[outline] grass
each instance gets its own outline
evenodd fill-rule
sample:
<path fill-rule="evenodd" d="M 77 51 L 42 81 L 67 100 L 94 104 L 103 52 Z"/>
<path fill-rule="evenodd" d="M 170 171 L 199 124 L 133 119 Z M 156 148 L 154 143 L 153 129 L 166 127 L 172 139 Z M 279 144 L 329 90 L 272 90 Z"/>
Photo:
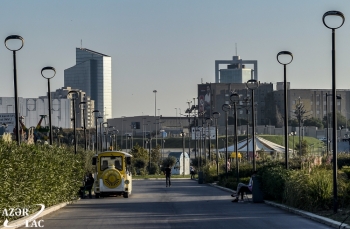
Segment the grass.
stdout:
<path fill-rule="evenodd" d="M 323 142 L 313 137 L 304 136 L 302 139 L 303 139 L 306 141 L 308 146 L 312 147 L 312 151 L 315 152 L 319 152 L 325 145 Z M 283 146 L 284 146 L 284 135 L 259 135 L 259 137 L 261 137 L 267 140 L 280 145 Z M 289 136 L 288 140 L 289 148 L 293 149 L 293 137 L 291 136 Z M 299 136 L 295 136 L 294 139 L 294 149 L 298 143 L 299 145 Z"/>

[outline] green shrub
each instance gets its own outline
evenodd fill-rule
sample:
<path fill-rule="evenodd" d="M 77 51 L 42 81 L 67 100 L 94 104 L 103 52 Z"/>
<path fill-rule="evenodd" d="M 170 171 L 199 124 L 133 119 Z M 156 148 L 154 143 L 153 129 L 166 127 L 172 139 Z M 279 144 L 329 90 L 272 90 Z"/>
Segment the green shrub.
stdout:
<path fill-rule="evenodd" d="M 71 201 L 77 198 L 78 191 L 81 185 L 84 174 L 90 170 L 87 166 L 88 154 L 79 152 L 75 155 L 72 150 L 64 148 L 46 145 L 29 145 L 23 144 L 18 146 L 16 142 L 9 143 L 0 141 L 0 171 L 2 171 L 0 178 L 1 187 L 0 198 L 0 209 L 15 207 L 27 207 L 35 211 L 35 204 L 43 204 L 47 207 L 64 202 Z M 5 220 L 1 215 L 0 221 Z"/>

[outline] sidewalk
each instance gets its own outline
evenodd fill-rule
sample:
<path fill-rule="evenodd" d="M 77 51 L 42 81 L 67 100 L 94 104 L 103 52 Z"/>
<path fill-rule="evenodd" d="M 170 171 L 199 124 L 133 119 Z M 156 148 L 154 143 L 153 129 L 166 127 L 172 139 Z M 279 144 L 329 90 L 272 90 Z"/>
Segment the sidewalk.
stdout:
<path fill-rule="evenodd" d="M 332 227 L 335 228 L 343 228 L 350 229 L 350 225 L 343 223 L 324 217 L 305 211 L 294 208 L 281 204 L 276 203 L 272 201 L 264 201 L 264 203 L 272 206 L 280 208 L 287 211 L 313 220 Z M 217 183 L 212 183 L 214 184 L 207 184 L 210 186 L 215 187 L 228 192 L 232 194 L 233 190 L 228 188 L 222 187 L 215 184 Z"/>

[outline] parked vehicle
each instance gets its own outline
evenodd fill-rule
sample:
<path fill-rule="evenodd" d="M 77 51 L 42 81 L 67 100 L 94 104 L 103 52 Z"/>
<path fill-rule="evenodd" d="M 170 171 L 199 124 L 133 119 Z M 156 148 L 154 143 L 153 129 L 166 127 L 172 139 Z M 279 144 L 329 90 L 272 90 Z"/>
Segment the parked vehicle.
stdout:
<path fill-rule="evenodd" d="M 94 190 L 96 198 L 111 195 L 123 195 L 124 198 L 128 198 L 132 191 L 132 184 L 131 161 L 132 155 L 125 152 L 119 151 L 106 151 L 94 156 L 93 159 L 92 164 L 96 166 L 95 181 L 94 186 Z"/>

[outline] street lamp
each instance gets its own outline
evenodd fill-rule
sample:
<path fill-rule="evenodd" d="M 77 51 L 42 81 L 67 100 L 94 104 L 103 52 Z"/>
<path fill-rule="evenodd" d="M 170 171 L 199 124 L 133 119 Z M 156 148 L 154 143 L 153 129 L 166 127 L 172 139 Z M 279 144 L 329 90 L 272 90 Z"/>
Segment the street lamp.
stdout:
<path fill-rule="evenodd" d="M 105 131 L 104 130 L 104 134 L 105 138 L 104 136 L 105 140 L 104 138 L 105 141 L 106 151 L 108 150 L 107 147 L 107 139 L 106 135 L 108 130 L 107 131 L 106 124 L 108 127 L 108 123 L 107 122 L 103 122 L 102 124 Z M 102 139 L 102 134 L 101 137 L 101 149 L 103 149 L 102 144 L 103 140 Z"/>
<path fill-rule="evenodd" d="M 336 84 L 335 63 L 335 29 L 336 29 L 340 28 L 343 24 L 345 20 L 344 14 L 338 11 L 327 11 L 323 16 L 322 21 L 323 19 L 323 24 L 328 28 L 332 30 L 332 95 L 336 95 Z M 332 143 L 333 147 L 333 181 L 334 207 L 334 211 L 336 214 L 338 208 L 337 191 L 337 132 L 336 128 L 337 124 L 336 105 L 336 97 L 337 96 L 333 96 L 333 109 L 332 107 L 333 115 L 332 119 L 333 123 L 333 139 Z M 338 27 L 331 27 L 326 24 L 325 19 L 328 16 L 337 16 L 342 18 L 342 22 L 341 23 Z"/>
<path fill-rule="evenodd" d="M 182 137 L 183 154 L 183 167 L 182 165 L 183 169 L 183 176 L 185 176 L 185 133 L 182 131 L 180 134 Z"/>
<path fill-rule="evenodd" d="M 293 157 L 294 155 L 294 151 L 295 147 L 294 142 L 294 138 L 296 134 L 296 131 L 292 131 L 290 134 L 292 137 L 293 135 Z M 300 155 L 302 154 L 300 153 L 299 153 Z M 300 135 L 299 138 L 300 140 Z"/>
<path fill-rule="evenodd" d="M 152 139 L 150 134 L 149 137 L 146 141 L 145 139 L 146 145 L 146 147 L 148 143 L 149 145 L 148 144 L 149 151 L 149 167 L 148 170 L 150 175 L 151 169 L 151 143 Z"/>
<path fill-rule="evenodd" d="M 49 133 L 50 145 L 52 145 L 53 141 L 52 125 L 51 110 L 51 100 L 50 83 L 50 79 L 54 77 L 56 73 L 56 72 L 55 68 L 49 66 L 47 67 L 42 68 L 41 73 L 41 74 L 43 77 L 43 78 L 47 79 L 48 83 L 48 97 L 49 115 Z M 46 70 L 50 70 L 53 71 L 53 75 L 51 76 L 44 76 L 43 72 Z"/>
<path fill-rule="evenodd" d="M 96 152 L 96 156 L 98 153 L 98 139 L 97 135 L 98 137 L 97 123 L 98 115 L 97 115 L 99 112 L 99 110 L 94 110 L 93 113 L 94 113 L 95 121 L 95 144 L 96 150 L 95 148 Z"/>
<path fill-rule="evenodd" d="M 17 35 L 11 35 L 7 37 L 4 42 L 7 49 L 13 52 L 13 57 L 14 75 L 14 84 L 15 102 L 15 112 L 16 126 L 15 124 L 16 132 L 16 136 L 17 144 L 20 145 L 19 123 L 19 119 L 18 100 L 17 81 L 17 77 L 16 60 L 16 51 L 18 51 L 22 48 L 24 44 L 24 40 L 21 36 Z M 7 41 L 11 40 L 19 40 L 21 41 L 21 45 L 20 47 L 16 49 L 12 49 L 8 47 L 7 42 Z"/>
<path fill-rule="evenodd" d="M 225 123 L 226 125 L 225 138 L 226 136 L 225 141 L 225 160 L 226 164 L 225 166 L 226 174 L 226 178 L 228 178 L 228 113 L 230 109 L 231 111 L 231 106 L 228 104 L 223 104 L 222 109 L 225 113 Z"/>
<path fill-rule="evenodd" d="M 157 147 L 157 128 L 156 113 L 156 109 L 157 111 L 156 106 L 156 96 L 157 90 L 153 90 L 153 92 L 155 95 L 155 117 L 154 115 L 155 119 L 155 132 L 156 144 L 155 144 Z"/>
<path fill-rule="evenodd" d="M 215 121 L 216 135 L 216 157 L 217 173 L 217 177 L 219 174 L 219 159 L 218 144 L 218 123 L 217 123 L 219 116 L 220 118 L 220 113 L 218 112 L 213 112 L 212 114 Z M 210 132 L 209 135 L 210 137 Z"/>
<path fill-rule="evenodd" d="M 77 153 L 77 149 L 76 132 L 76 116 L 75 103 L 76 97 L 78 94 L 78 92 L 76 91 L 69 91 L 67 95 L 72 94 L 72 97 L 71 97 L 73 105 L 72 104 L 73 118 L 70 120 L 73 120 L 74 136 L 74 150 L 75 154 Z"/>
<path fill-rule="evenodd" d="M 101 122 L 100 120 L 100 125 L 99 138 L 99 142 L 100 144 L 99 143 L 101 153 L 103 151 L 102 140 L 102 126 L 103 120 L 103 116 L 100 116 L 97 118 L 102 120 Z"/>
<path fill-rule="evenodd" d="M 326 131 L 327 147 L 327 157 L 329 153 L 329 142 L 330 144 L 329 135 L 329 124 L 328 109 L 328 97 L 331 96 L 332 96 L 332 94 L 326 93 L 326 117 L 327 127 Z M 339 99 L 340 101 L 341 97 L 340 95 L 336 95 L 336 99 Z M 333 106 L 336 106 L 336 104 L 333 104 Z"/>
<path fill-rule="evenodd" d="M 230 97 L 231 102 L 233 102 L 234 108 L 234 117 L 235 123 L 234 128 L 235 140 L 235 144 L 236 162 L 236 168 L 237 178 L 237 182 L 239 182 L 239 172 L 238 155 L 238 144 L 237 127 L 237 104 L 239 101 L 239 97 L 238 93 L 234 92 L 233 92 Z"/>
<path fill-rule="evenodd" d="M 285 166 L 287 170 L 288 168 L 288 149 L 289 151 L 288 144 L 288 115 L 287 96 L 287 88 L 286 69 L 286 65 L 287 65 L 292 62 L 293 58 L 293 56 L 291 52 L 287 51 L 282 51 L 277 54 L 277 61 L 284 66 L 284 128 L 285 146 Z M 289 62 L 287 61 L 284 63 L 279 60 L 279 56 L 283 56 L 281 55 L 286 55 L 290 57 L 291 58 Z"/>
<path fill-rule="evenodd" d="M 83 123 L 84 139 L 84 148 L 86 152 L 87 148 L 87 143 L 86 132 L 86 128 L 85 113 L 85 106 L 86 102 L 85 101 L 81 102 L 80 101 L 79 105 L 83 105 L 79 107 L 82 109 L 83 113 Z"/>
<path fill-rule="evenodd" d="M 210 162 L 212 158 L 211 155 L 211 142 L 210 129 L 210 125 L 212 121 L 212 119 L 210 118 L 206 118 L 207 128 L 207 135 L 209 144 L 208 149 L 209 162 Z M 206 158 L 206 155 L 205 156 Z"/>
<path fill-rule="evenodd" d="M 250 79 L 252 80 L 248 80 L 246 84 L 247 88 L 251 90 L 251 96 L 252 104 L 251 102 L 252 109 L 252 134 L 253 152 L 253 171 L 256 171 L 256 141 L 255 120 L 255 113 L 254 90 L 258 88 L 260 83 L 256 80 L 254 79 Z M 248 130 L 250 129 L 247 129 L 248 133 L 249 132 Z M 247 146 L 248 147 L 248 143 Z M 248 152 L 248 148 L 247 149 Z"/>

